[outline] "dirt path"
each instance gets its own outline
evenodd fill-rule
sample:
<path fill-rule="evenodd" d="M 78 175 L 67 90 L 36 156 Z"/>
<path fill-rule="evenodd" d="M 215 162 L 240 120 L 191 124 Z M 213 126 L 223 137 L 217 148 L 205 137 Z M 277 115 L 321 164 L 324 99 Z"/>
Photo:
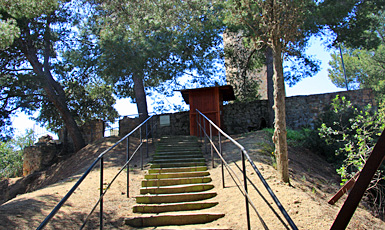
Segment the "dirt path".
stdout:
<path fill-rule="evenodd" d="M 257 166 L 299 229 L 329 229 L 343 202 L 344 197 L 334 206 L 328 205 L 327 201 L 339 188 L 338 177 L 330 166 L 319 157 L 304 149 L 293 147 L 289 147 L 291 186 L 278 182 L 275 169 L 271 164 L 271 142 L 264 132 L 260 131 L 252 133 L 236 136 L 235 139 L 245 146 Z M 95 157 L 101 153 L 95 146 L 89 146 L 88 151 L 84 151 L 82 156 L 72 157 L 66 163 L 67 169 L 55 174 L 55 178 L 68 178 L 36 191 L 18 196 L 0 206 L 0 229 L 35 229 L 45 217 L 73 185 L 87 166 L 92 163 L 91 156 Z M 210 211 L 225 213 L 225 217 L 206 225 L 182 226 L 167 226 L 160 228 L 143 228 L 146 229 L 166 229 L 175 228 L 186 229 L 199 228 L 246 229 L 245 201 L 238 188 L 232 180 L 229 173 L 225 172 L 225 181 L 226 187 L 222 189 L 221 168 L 217 158 L 214 168 L 209 169 L 218 195 L 215 199 L 220 203 Z M 132 207 L 135 203 L 133 196 L 139 194 L 140 182 L 143 178 L 145 171 L 140 170 L 140 157 L 135 157 L 130 169 L 130 199 L 126 193 L 126 172 L 122 173 L 109 190 L 104 200 L 104 215 L 105 229 L 133 229 L 123 224 L 124 217 L 136 215 L 132 213 Z M 52 220 L 46 229 L 78 229 L 96 201 L 99 193 L 99 169 L 94 169 L 64 206 Z M 268 229 L 287 229 L 285 221 L 268 193 L 250 166 L 247 166 L 247 172 L 252 181 L 248 183 L 250 195 L 261 218 L 256 217 L 255 210 L 251 209 L 251 229 L 263 229 L 262 221 L 266 223 Z M 385 229 L 385 223 L 359 207 L 350 223 L 348 229 Z M 125 160 L 124 146 L 120 146 L 105 160 L 106 164 L 104 173 L 106 183 L 119 171 L 119 165 Z M 226 140 L 222 149 L 230 166 L 236 173 L 237 177 L 241 178 L 241 174 L 238 169 L 241 165 L 239 151 Z M 97 213 L 92 215 L 86 229 L 94 229 L 99 227 Z M 113 144 L 113 138 L 98 143 L 104 149 Z M 260 193 L 251 188 L 255 186 Z M 150 145 L 150 153 L 154 149 Z M 146 157 L 143 162 L 149 162 Z"/>

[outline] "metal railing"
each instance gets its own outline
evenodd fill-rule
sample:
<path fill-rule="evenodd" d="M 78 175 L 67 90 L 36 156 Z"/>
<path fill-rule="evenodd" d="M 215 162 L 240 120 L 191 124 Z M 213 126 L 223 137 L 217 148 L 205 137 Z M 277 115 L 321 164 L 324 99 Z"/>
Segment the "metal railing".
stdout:
<path fill-rule="evenodd" d="M 83 181 L 96 166 L 99 162 L 100 166 L 100 194 L 98 200 L 88 215 L 80 228 L 83 229 L 86 225 L 91 215 L 96 209 L 99 205 L 99 221 L 100 229 L 103 229 L 103 198 L 113 183 L 122 172 L 126 169 L 127 171 L 127 197 L 129 197 L 129 164 L 138 151 L 140 150 L 141 161 L 141 168 L 143 171 L 143 154 L 142 147 L 145 141 L 146 145 L 147 157 L 148 157 L 148 140 L 151 135 L 153 139 L 157 124 L 154 120 L 154 116 L 152 115 L 145 120 L 139 125 L 125 136 L 118 141 L 112 146 L 107 149 L 101 153 L 91 165 L 83 174 L 75 184 L 61 200 L 53 209 L 51 212 L 43 221 L 38 227 L 37 229 L 43 229 L 50 221 L 75 191 Z M 104 190 L 103 186 L 103 174 L 104 156 L 108 153 L 118 145 L 125 141 L 126 143 L 126 161 L 124 164 L 110 182 Z M 139 135 L 140 142 L 132 154 L 130 156 L 129 147 L 130 146 L 129 137 L 131 136 L 138 131 Z"/>
<path fill-rule="evenodd" d="M 246 160 L 248 161 L 270 195 L 286 220 L 292 229 L 297 230 L 296 226 L 270 187 L 248 154 L 245 148 L 240 144 L 228 135 L 216 125 L 211 120 L 198 110 L 196 110 L 197 132 L 198 137 L 204 138 L 205 145 L 207 150 L 206 140 L 208 140 L 210 145 L 211 151 L 210 149 L 211 157 L 212 167 L 214 167 L 214 149 L 220 159 L 222 166 L 221 168 L 222 172 L 222 182 L 223 188 L 225 188 L 224 173 L 224 169 L 225 167 L 233 180 L 234 181 L 245 198 L 246 204 L 246 213 L 248 229 L 251 229 L 249 205 L 250 204 L 256 213 L 264 228 L 264 229 L 268 229 L 266 223 L 264 222 L 255 205 L 251 199 L 248 192 L 248 181 L 252 181 L 246 176 Z M 243 175 L 243 186 L 242 184 L 242 180 L 238 177 L 234 171 L 229 165 L 224 158 L 222 152 L 222 136 L 225 137 L 238 147 L 240 151 L 242 163 L 242 170 L 236 163 L 236 165 Z M 280 217 L 265 199 L 254 185 L 254 188 L 269 206 L 273 211 L 279 220 L 284 224 L 285 224 Z M 213 137 L 213 127 L 218 133 L 218 143 L 216 147 Z"/>

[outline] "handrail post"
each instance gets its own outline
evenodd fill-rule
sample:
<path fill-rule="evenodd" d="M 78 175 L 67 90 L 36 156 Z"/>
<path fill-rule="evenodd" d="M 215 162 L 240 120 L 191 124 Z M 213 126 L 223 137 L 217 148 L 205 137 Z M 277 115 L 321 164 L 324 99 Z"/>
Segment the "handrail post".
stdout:
<path fill-rule="evenodd" d="M 246 193 L 248 193 L 247 184 L 247 176 L 246 171 L 245 156 L 244 151 L 241 150 L 242 160 L 243 175 L 244 183 L 244 188 Z M 246 214 L 248 229 L 249 230 L 251 229 L 250 222 L 249 204 L 248 198 L 245 193 L 246 207 Z"/>
<path fill-rule="evenodd" d="M 154 117 L 152 117 L 150 123 L 151 121 L 150 125 L 151 127 L 150 132 L 152 143 L 153 145 L 154 143 L 154 131 L 153 130 L 155 126 L 154 125 Z"/>
<path fill-rule="evenodd" d="M 223 188 L 225 188 L 224 172 L 224 164 L 223 160 L 221 160 L 221 164 L 222 168 L 221 166 L 222 182 Z M 222 133 L 218 132 L 218 137 L 219 153 L 221 156 L 222 157 L 223 157 L 222 154 L 221 136 L 221 134 Z"/>
<path fill-rule="evenodd" d="M 199 116 L 199 131 L 200 141 L 203 142 L 202 138 L 203 138 L 202 132 L 203 134 L 202 130 L 203 124 L 202 123 L 202 119 L 203 119 L 200 113 Z"/>
<path fill-rule="evenodd" d="M 101 157 L 100 162 L 100 198 L 101 196 L 100 205 L 100 211 L 99 215 L 100 227 L 101 230 L 103 229 L 103 196 L 103 171 L 104 157 Z"/>
<path fill-rule="evenodd" d="M 206 121 L 207 120 L 203 119 L 203 131 L 204 139 L 205 151 L 206 155 L 208 153 L 207 149 L 206 138 L 206 133 L 207 135 L 206 130 Z"/>
<path fill-rule="evenodd" d="M 212 168 L 214 168 L 214 160 L 213 147 L 211 143 L 210 146 L 211 154 Z M 213 140 L 212 139 L 212 128 L 211 124 L 209 124 L 210 126 L 209 125 L 210 131 L 210 144 Z"/>
<path fill-rule="evenodd" d="M 142 145 L 140 148 L 141 163 L 141 170 L 143 170 L 143 156 Z M 140 134 L 140 144 L 141 146 L 143 142 L 142 137 L 142 128 L 141 126 L 139 130 Z"/>
<path fill-rule="evenodd" d="M 196 111 L 196 123 L 197 125 L 196 134 L 198 138 L 200 137 L 199 130 L 200 132 L 199 127 L 199 122 L 198 118 L 199 120 L 198 111 Z"/>
<path fill-rule="evenodd" d="M 126 167 L 127 171 L 127 182 L 126 187 L 127 187 L 126 189 L 127 197 L 129 197 L 129 187 L 130 183 L 129 182 L 129 162 Z M 130 159 L 129 146 L 129 137 L 127 137 L 126 146 L 126 162 Z"/>
<path fill-rule="evenodd" d="M 149 152 L 148 149 L 149 151 L 148 146 L 148 125 L 147 124 L 149 123 L 146 122 L 146 155 L 148 159 L 149 155 Z"/>

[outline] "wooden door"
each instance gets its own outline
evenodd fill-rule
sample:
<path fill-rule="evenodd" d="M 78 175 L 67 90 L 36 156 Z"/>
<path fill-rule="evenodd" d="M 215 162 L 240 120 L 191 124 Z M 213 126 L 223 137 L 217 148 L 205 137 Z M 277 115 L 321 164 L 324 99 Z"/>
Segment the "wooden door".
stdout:
<path fill-rule="evenodd" d="M 197 129 L 197 125 L 196 120 L 197 116 L 196 109 L 197 109 L 201 112 L 211 120 L 212 120 L 219 128 L 221 124 L 220 119 L 220 103 L 219 90 L 218 86 L 213 88 L 208 88 L 191 90 L 189 93 L 190 111 L 190 135 L 198 136 Z M 209 125 L 206 121 L 206 131 L 208 135 L 210 134 Z M 218 132 L 213 127 L 212 134 L 216 136 Z"/>

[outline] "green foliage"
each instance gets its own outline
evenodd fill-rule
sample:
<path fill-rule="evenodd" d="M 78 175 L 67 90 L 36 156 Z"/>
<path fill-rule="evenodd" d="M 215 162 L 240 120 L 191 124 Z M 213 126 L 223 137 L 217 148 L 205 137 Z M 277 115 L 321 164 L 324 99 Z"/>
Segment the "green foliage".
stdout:
<path fill-rule="evenodd" d="M 6 142 L 0 142 L 0 179 L 6 178 L 17 177 L 22 176 L 23 164 L 23 150 L 25 147 L 33 145 L 35 137 L 33 131 L 34 130 L 27 130 L 27 133 L 23 136 L 18 136 Z"/>
<path fill-rule="evenodd" d="M 305 129 L 297 130 L 287 129 L 287 141 L 289 145 L 296 146 L 304 146 L 308 137 L 308 133 L 311 131 L 309 129 Z M 272 128 L 265 128 L 264 130 L 273 136 L 274 132 L 274 129 Z"/>
<path fill-rule="evenodd" d="M 375 16 L 385 9 L 385 1 L 369 0 L 364 1 L 360 0 L 351 0 L 347 1 L 333 0 L 325 0 L 318 4 L 318 15 L 317 22 L 319 26 L 329 30 L 328 32 L 332 31 L 335 35 L 333 40 L 334 44 L 343 42 L 345 44 L 350 47 L 371 49 L 377 47 L 380 43 L 381 39 L 378 35 L 377 28 L 382 27 L 384 25 L 380 18 Z"/>
<path fill-rule="evenodd" d="M 102 81 L 88 79 L 85 83 L 74 79 L 70 79 L 65 82 L 65 90 L 67 99 L 67 103 L 74 119 L 79 126 L 83 125 L 88 122 L 99 119 L 104 121 L 108 121 L 112 122 L 119 116 L 117 111 L 113 106 L 117 100 L 113 96 L 113 88 Z M 52 132 L 58 132 L 63 127 L 63 123 L 60 118 L 60 114 L 54 106 L 53 104 L 48 101 L 41 103 L 40 113 L 36 120 L 39 123 L 48 127 Z"/>
<path fill-rule="evenodd" d="M 320 137 L 324 140 L 327 145 L 333 145 L 335 142 L 339 148 L 335 148 L 335 155 L 340 155 L 344 156 L 344 161 L 338 171 L 344 181 L 351 178 L 355 173 L 361 170 L 373 148 L 378 138 L 385 126 L 384 114 L 374 110 L 370 104 L 364 108 L 360 109 L 354 106 L 344 97 L 341 98 L 337 97 L 332 101 L 332 112 L 335 118 L 326 123 L 322 123 L 321 127 L 318 129 Z"/>
<path fill-rule="evenodd" d="M 16 25 L 16 21 L 13 19 L 2 20 L 0 14 L 0 49 L 4 49 L 6 48 L 13 43 L 14 40 L 19 37 L 20 30 L 19 29 Z"/>
<path fill-rule="evenodd" d="M 130 0 L 122 1 L 109 1 L 107 5 L 106 1 L 88 1 L 92 7 L 87 15 L 87 23 L 81 28 L 83 35 L 79 50 L 71 51 L 81 53 L 84 60 L 93 58 L 96 73 L 104 78 L 106 82 L 114 87 L 115 94 L 120 98 L 131 97 L 134 101 L 137 93 L 134 89 L 135 84 L 133 79 L 138 78 L 142 81 L 146 91 L 154 87 L 159 87 L 157 91 L 166 94 L 173 92 L 171 81 L 175 81 L 186 73 L 192 75 L 205 76 L 200 79 L 194 79 L 202 83 L 211 82 L 210 77 L 217 73 L 218 62 L 222 62 L 220 49 L 222 25 L 217 13 L 220 9 L 210 1 L 204 0 L 178 1 L 170 0 L 154 1 L 156 0 L 138 2 Z M 89 49 L 83 49 L 90 46 L 97 51 L 90 54 Z M 179 84 L 176 88 L 182 88 Z M 76 66 L 83 68 L 80 64 Z"/>
<path fill-rule="evenodd" d="M 8 128 L 11 124 L 10 115 L 21 111 L 30 114 L 36 111 L 40 111 L 38 121 L 55 131 L 64 125 L 64 121 L 70 120 L 67 114 L 72 114 L 78 126 L 85 122 L 94 119 L 111 120 L 117 116 L 117 112 L 113 107 L 115 100 L 112 95 L 113 91 L 91 71 L 79 74 L 73 65 L 65 61 L 67 59 L 65 51 L 73 48 L 76 34 L 73 27 L 76 20 L 75 13 L 79 2 L 51 0 L 18 0 L 12 1 L 0 0 L 0 27 L 4 25 L 11 31 L 0 31 L 0 40 L 4 34 L 7 43 L 0 41 L 0 105 L 0 122 L 1 136 L 4 140 L 12 136 L 12 130 Z M 69 130 L 75 130 L 74 126 Z"/>
<path fill-rule="evenodd" d="M 286 63 L 292 64 L 283 66 L 285 71 L 284 76 L 286 82 L 290 85 L 294 85 L 302 79 L 311 76 L 319 71 L 319 62 L 311 57 L 305 55 L 305 50 L 308 40 L 313 33 L 318 33 L 316 26 L 315 15 L 317 7 L 314 1 L 302 0 L 276 2 L 274 1 L 250 0 L 244 0 L 240 1 L 226 1 L 226 13 L 224 21 L 229 31 L 237 32 L 241 31 L 241 35 L 247 40 L 245 47 L 250 52 L 256 49 L 260 56 L 265 55 L 263 52 L 267 46 L 271 47 L 275 40 L 279 39 L 282 44 L 282 52 Z M 269 16 L 274 14 L 274 18 Z M 240 71 L 248 70 L 245 68 Z"/>
<path fill-rule="evenodd" d="M 353 177 L 357 172 L 361 171 L 373 148 L 385 126 L 385 117 L 383 104 L 380 104 L 379 112 L 369 104 L 362 109 L 355 106 L 344 97 L 341 98 L 337 96 L 331 104 L 331 110 L 327 111 L 321 118 L 318 129 L 321 140 L 318 147 L 323 150 L 329 161 L 332 161 L 336 166 L 338 174 L 340 175 L 343 183 Z M 382 198 L 385 192 L 384 188 L 385 182 L 385 167 L 382 165 L 371 182 L 365 196 L 372 204 L 372 208 L 376 209 L 377 215 L 385 206 L 385 200 Z"/>
<path fill-rule="evenodd" d="M 373 50 L 355 49 L 344 47 L 342 49 L 348 84 L 350 89 L 369 88 L 373 90 L 376 96 L 377 101 L 385 99 L 385 67 L 383 64 L 385 60 L 385 42 L 376 48 L 378 49 Z M 331 55 L 332 59 L 329 63 L 330 67 L 328 76 L 337 87 L 345 88 L 345 81 L 342 64 L 339 52 L 336 52 Z"/>
<path fill-rule="evenodd" d="M 224 51 L 226 62 L 226 80 L 233 86 L 236 98 L 236 100 L 245 102 L 259 99 L 259 91 L 260 79 L 256 78 L 255 75 L 261 74 L 262 69 L 265 64 L 264 52 L 255 49 L 251 43 L 250 39 L 243 37 L 242 33 L 235 33 L 227 31 L 223 36 L 225 41 L 229 41 L 225 44 Z"/>

